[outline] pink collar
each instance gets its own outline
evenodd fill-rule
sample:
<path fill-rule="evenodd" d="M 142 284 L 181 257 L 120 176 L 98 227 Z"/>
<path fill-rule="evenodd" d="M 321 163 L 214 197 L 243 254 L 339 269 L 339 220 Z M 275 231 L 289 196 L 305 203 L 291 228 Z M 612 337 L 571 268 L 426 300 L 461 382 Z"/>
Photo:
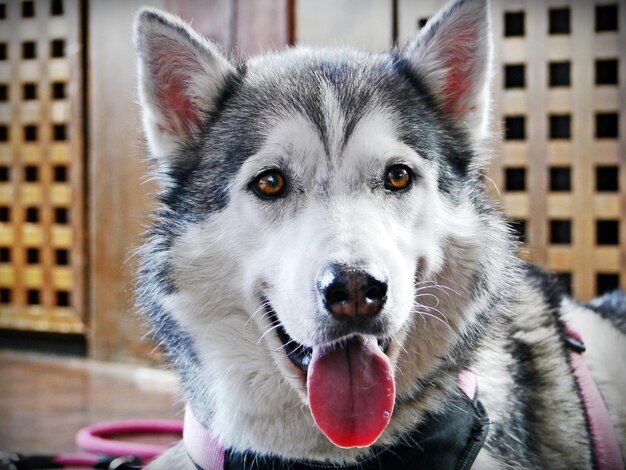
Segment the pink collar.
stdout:
<path fill-rule="evenodd" d="M 584 409 L 589 433 L 592 443 L 593 458 L 595 462 L 597 470 L 623 469 L 624 465 L 615 431 L 602 396 L 581 354 L 584 350 L 584 344 L 579 334 L 568 325 L 565 325 L 565 335 L 574 348 L 570 348 L 569 355 L 570 364 L 573 372 Z"/>
<path fill-rule="evenodd" d="M 224 468 L 224 449 L 220 442 L 198 421 L 189 404 L 187 403 L 184 420 L 183 439 L 185 447 L 190 457 L 197 466 L 205 470 L 220 470 Z"/>

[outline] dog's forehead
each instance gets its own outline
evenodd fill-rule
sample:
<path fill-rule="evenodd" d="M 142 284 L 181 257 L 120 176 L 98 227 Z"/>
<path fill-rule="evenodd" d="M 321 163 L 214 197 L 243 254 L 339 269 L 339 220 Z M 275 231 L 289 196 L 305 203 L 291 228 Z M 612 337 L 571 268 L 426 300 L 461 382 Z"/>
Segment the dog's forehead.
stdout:
<path fill-rule="evenodd" d="M 343 153 L 357 130 L 364 127 L 372 127 L 372 116 L 384 116 L 390 124 L 398 114 L 408 91 L 407 80 L 394 69 L 393 60 L 389 55 L 346 50 L 296 50 L 287 53 L 257 58 L 249 61 L 242 89 L 245 103 L 262 126 L 266 126 L 262 135 L 269 136 L 273 127 L 279 126 L 293 131 L 276 133 L 287 140 L 304 133 L 315 134 L 328 157 Z M 386 131 L 394 126 L 387 126 Z"/>

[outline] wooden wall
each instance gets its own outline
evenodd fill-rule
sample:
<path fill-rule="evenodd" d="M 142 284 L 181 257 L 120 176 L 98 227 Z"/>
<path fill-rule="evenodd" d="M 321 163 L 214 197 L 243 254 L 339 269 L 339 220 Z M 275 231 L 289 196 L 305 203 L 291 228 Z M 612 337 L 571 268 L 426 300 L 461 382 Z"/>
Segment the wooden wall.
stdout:
<path fill-rule="evenodd" d="M 310 46 L 352 46 L 382 51 L 390 48 L 394 40 L 394 17 L 393 2 L 389 0 L 352 0 L 348 1 L 324 0 L 297 0 L 295 7 L 295 36 L 298 44 Z"/>
<path fill-rule="evenodd" d="M 587 300 L 600 293 L 620 286 L 626 289 L 626 115 L 626 90 L 624 86 L 626 58 L 626 1 L 517 1 L 494 2 L 493 19 L 498 69 L 495 85 L 497 127 L 504 137 L 495 148 L 499 158 L 493 165 L 490 175 L 499 188 L 505 210 L 512 218 L 525 244 L 521 255 L 557 273 L 578 300 Z"/>
<path fill-rule="evenodd" d="M 176 13 L 235 54 L 252 54 L 294 43 L 310 45 L 352 45 L 383 50 L 405 40 L 445 2 L 437 0 L 61 0 L 0 1 L 0 327 L 87 334 L 92 356 L 103 359 L 147 359 L 153 346 L 142 340 L 145 333 L 133 310 L 134 249 L 139 245 L 156 186 L 146 180 L 147 168 L 136 95 L 135 56 L 131 38 L 131 23 L 140 6 L 150 5 Z M 626 96 L 626 0 L 492 0 L 493 26 L 497 58 L 494 92 L 495 131 L 504 137 L 495 144 L 495 158 L 489 173 L 497 197 L 524 242 L 520 255 L 557 272 L 581 301 L 616 285 L 626 288 Z M 35 43 L 36 57 L 24 59 L 26 44 Z"/>
<path fill-rule="evenodd" d="M 289 0 L 248 0 L 244 1 L 222 0 L 149 1 L 141 0 L 91 0 L 88 5 L 89 59 L 88 63 L 89 91 L 88 95 L 89 121 L 88 145 L 89 173 L 89 201 L 90 253 L 89 276 L 90 281 L 89 304 L 91 354 L 95 357 L 111 359 L 146 358 L 154 347 L 142 339 L 145 333 L 133 310 L 133 285 L 135 262 L 132 251 L 139 245 L 151 203 L 150 196 L 157 188 L 145 178 L 149 169 L 143 160 L 147 150 L 142 137 L 136 95 L 135 56 L 131 38 L 131 26 L 136 12 L 141 6 L 150 5 L 178 14 L 201 32 L 221 43 L 226 50 L 250 54 L 284 45 L 291 40 L 288 27 L 290 17 Z"/>
<path fill-rule="evenodd" d="M 89 240 L 89 319 L 90 354 L 97 358 L 118 359 L 141 355 L 144 343 L 140 341 L 144 333 L 133 313 L 133 288 L 135 264 L 132 251 L 140 242 L 149 204 L 149 195 L 155 188 L 144 179 L 148 168 L 144 163 L 145 148 L 141 135 L 139 110 L 136 104 L 135 61 L 131 30 L 134 14 L 145 2 L 113 0 L 109 1 L 90 1 L 87 6 L 88 56 L 87 68 L 88 78 L 87 105 L 89 109 L 87 158 L 89 171 L 87 179 L 88 216 L 90 233 Z"/>

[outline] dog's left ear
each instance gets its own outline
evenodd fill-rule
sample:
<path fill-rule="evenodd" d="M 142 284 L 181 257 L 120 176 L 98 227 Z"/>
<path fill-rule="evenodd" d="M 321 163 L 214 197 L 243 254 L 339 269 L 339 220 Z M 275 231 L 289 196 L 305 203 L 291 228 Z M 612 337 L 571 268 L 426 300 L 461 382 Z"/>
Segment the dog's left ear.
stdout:
<path fill-rule="evenodd" d="M 492 52 L 487 0 L 454 0 L 428 21 L 426 25 L 408 44 L 403 51 L 403 55 L 409 62 L 413 71 L 423 80 L 438 100 L 445 114 L 469 128 L 474 138 L 479 141 L 487 135 L 488 126 L 489 88 Z"/>
<path fill-rule="evenodd" d="M 139 96 L 143 113 L 144 128 L 152 156 L 162 165 L 173 166 L 177 147 L 200 128 L 205 117 L 215 109 L 217 100 L 229 77 L 235 74 L 235 68 L 221 52 L 217 46 L 197 33 L 177 17 L 155 9 L 144 8 L 137 15 L 134 28 L 134 39 L 138 57 Z"/>

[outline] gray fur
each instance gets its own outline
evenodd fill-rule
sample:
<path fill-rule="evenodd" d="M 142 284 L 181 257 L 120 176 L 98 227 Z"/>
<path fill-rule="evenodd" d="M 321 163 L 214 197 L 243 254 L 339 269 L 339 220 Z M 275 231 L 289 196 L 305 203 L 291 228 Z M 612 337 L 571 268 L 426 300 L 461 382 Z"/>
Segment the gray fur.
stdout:
<path fill-rule="evenodd" d="M 446 407 L 446 397 L 457 393 L 457 373 L 468 368 L 477 374 L 481 399 L 491 419 L 491 432 L 475 468 L 592 468 L 591 449 L 583 411 L 569 364 L 561 327 L 569 305 L 550 278 L 516 259 L 516 245 L 503 217 L 488 200 L 483 183 L 486 97 L 491 52 L 486 0 L 456 0 L 443 10 L 425 31 L 404 48 L 380 54 L 351 50 L 293 48 L 234 64 L 177 18 L 148 9 L 138 14 L 135 39 L 140 60 L 140 91 L 149 146 L 162 187 L 159 206 L 141 252 L 137 301 L 157 339 L 165 348 L 185 387 L 185 397 L 202 423 L 230 448 L 338 464 L 357 461 L 372 452 L 369 448 L 341 449 L 331 444 L 315 427 L 309 414 L 304 375 L 288 360 L 267 316 L 267 301 L 287 334 L 304 347 L 344 340 L 347 334 L 369 334 L 393 340 L 388 354 L 395 368 L 397 396 L 393 418 L 377 443 L 393 444 L 427 413 Z M 370 330 L 344 331 L 319 305 L 312 293 L 316 274 L 328 263 L 342 262 L 383 273 L 391 288 L 387 305 Z M 268 168 L 282 172 L 289 184 L 282 197 L 263 201 L 252 189 L 255 178 Z M 384 185 L 385 170 L 394 164 L 406 164 L 414 176 L 407 191 L 389 192 Z M 173 51 L 179 51 L 186 67 L 156 73 L 150 62 L 164 42 Z M 469 81 L 457 90 L 450 87 L 437 65 L 455 68 L 456 53 L 469 62 L 462 64 Z M 471 26 L 475 57 L 457 51 L 454 39 L 458 29 Z M 186 458 L 180 445 L 154 464 L 154 468 L 178 468 Z M 174 109 L 167 109 L 168 95 L 158 91 L 186 83 Z M 460 96 L 442 94 L 451 88 Z"/>
<path fill-rule="evenodd" d="M 618 290 L 606 294 L 589 302 L 586 306 L 599 313 L 604 318 L 608 319 L 610 321 L 624 334 L 626 334 L 626 293 Z"/>

